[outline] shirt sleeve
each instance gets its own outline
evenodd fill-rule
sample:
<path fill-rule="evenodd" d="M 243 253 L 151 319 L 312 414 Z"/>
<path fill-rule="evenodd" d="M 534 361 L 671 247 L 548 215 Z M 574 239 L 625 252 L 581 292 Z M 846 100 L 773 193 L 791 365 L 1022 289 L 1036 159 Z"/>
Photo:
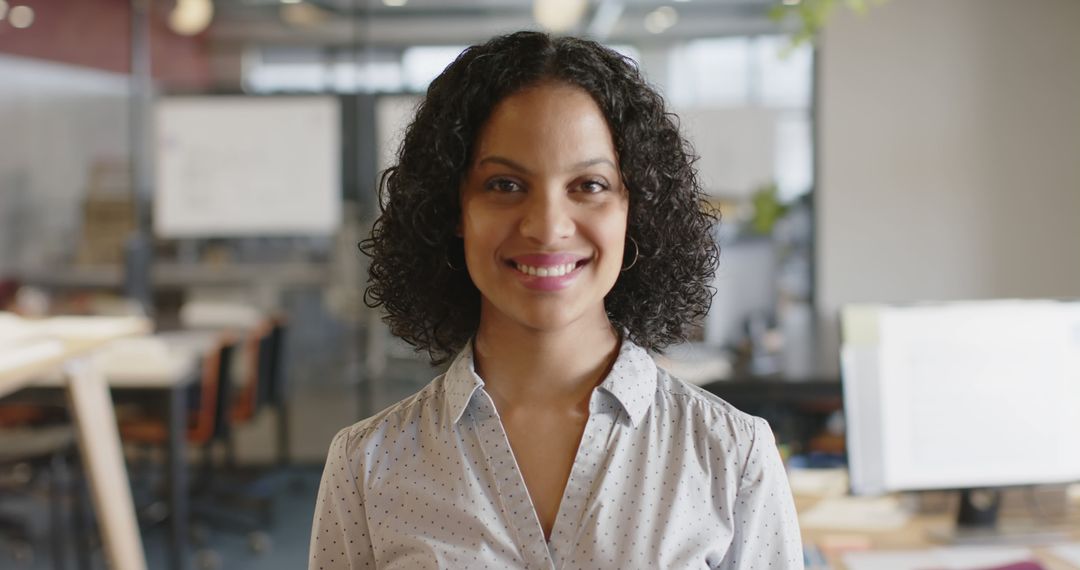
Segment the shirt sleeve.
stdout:
<path fill-rule="evenodd" d="M 309 570 L 328 570 L 376 568 L 375 559 L 370 538 L 362 491 L 357 478 L 358 458 L 349 458 L 349 428 L 338 433 L 331 443 L 318 494 L 312 529 L 308 565 Z"/>
<path fill-rule="evenodd" d="M 748 570 L 753 569 L 802 570 L 804 566 L 801 536 L 793 499 L 784 466 L 779 455 L 771 429 L 763 419 L 755 418 L 752 443 L 748 453 L 734 507 L 734 536 L 729 550 L 719 566 L 723 570 Z"/>

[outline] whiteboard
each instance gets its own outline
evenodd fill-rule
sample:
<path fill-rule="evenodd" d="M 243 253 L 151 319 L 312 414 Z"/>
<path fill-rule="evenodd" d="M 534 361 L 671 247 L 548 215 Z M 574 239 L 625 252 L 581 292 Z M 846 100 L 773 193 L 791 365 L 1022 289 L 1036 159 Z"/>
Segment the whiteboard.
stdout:
<path fill-rule="evenodd" d="M 164 237 L 210 237 L 328 235 L 337 230 L 341 219 L 341 110 L 336 97 L 279 97 L 209 96 L 164 98 L 156 105 L 156 178 L 154 208 L 154 234 Z"/>

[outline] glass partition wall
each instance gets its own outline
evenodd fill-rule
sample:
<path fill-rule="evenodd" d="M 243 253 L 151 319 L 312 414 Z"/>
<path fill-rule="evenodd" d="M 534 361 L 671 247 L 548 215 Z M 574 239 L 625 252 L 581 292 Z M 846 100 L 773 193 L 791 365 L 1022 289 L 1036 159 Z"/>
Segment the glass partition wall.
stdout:
<path fill-rule="evenodd" d="M 569 32 L 590 35 L 635 60 L 646 75 L 664 94 L 701 158 L 698 165 L 705 188 L 725 218 L 716 232 L 724 250 L 713 309 L 693 340 L 714 351 L 726 347 L 722 360 L 764 374 L 798 366 L 808 355 L 777 355 L 761 350 L 762 334 L 750 335 L 750 328 L 782 331 L 799 343 L 809 343 L 810 327 L 813 154 L 812 129 L 813 55 L 811 45 L 793 46 L 782 28 L 765 17 L 769 2 L 739 4 L 706 1 L 678 3 L 672 6 L 649 2 L 602 2 L 589 5 Z M 374 131 L 367 131 L 363 121 L 353 123 L 358 138 L 375 135 L 376 173 L 389 165 L 401 131 L 428 83 L 469 43 L 481 41 L 494 34 L 521 29 L 541 29 L 533 16 L 533 2 L 487 3 L 438 3 L 410 1 L 402 6 L 374 2 L 352 7 L 355 43 L 318 44 L 276 40 L 250 44 L 244 49 L 241 85 L 246 92 L 257 94 L 338 93 L 374 100 Z M 368 224 L 375 205 L 366 188 L 357 198 L 363 227 Z M 392 339 L 388 348 L 373 352 L 409 354 L 407 347 L 395 347 Z M 372 175 L 360 171 L 359 178 L 367 183 Z M 376 398 L 380 406 L 396 398 Z"/>

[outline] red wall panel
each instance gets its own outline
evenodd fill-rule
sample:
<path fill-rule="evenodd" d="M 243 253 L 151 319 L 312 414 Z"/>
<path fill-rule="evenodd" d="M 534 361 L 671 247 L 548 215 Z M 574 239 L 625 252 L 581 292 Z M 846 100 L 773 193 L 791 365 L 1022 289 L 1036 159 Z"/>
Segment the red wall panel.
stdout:
<path fill-rule="evenodd" d="M 124 73 L 130 70 L 131 11 L 129 0 L 7 0 L 10 7 L 26 4 L 36 12 L 33 24 L 27 29 L 15 29 L 7 19 L 0 21 L 0 53 L 29 57 Z M 158 83 L 170 88 L 195 89 L 209 87 L 211 78 L 205 34 L 193 37 L 180 36 L 170 31 L 165 24 L 168 11 L 173 8 L 173 0 L 151 0 L 151 64 L 154 76 Z"/>

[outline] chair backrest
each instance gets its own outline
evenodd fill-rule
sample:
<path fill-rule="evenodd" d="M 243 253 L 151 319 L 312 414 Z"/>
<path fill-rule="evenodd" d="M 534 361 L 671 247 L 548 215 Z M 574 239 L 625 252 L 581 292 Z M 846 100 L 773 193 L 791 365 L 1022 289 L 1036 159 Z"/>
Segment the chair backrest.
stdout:
<path fill-rule="evenodd" d="M 228 436 L 230 424 L 228 415 L 233 387 L 232 369 L 233 370 L 232 362 L 238 343 L 231 339 L 227 344 L 221 345 L 218 373 L 217 397 L 213 407 L 214 413 L 214 427 L 212 437 L 223 439 Z"/>
<path fill-rule="evenodd" d="M 286 323 L 283 317 L 272 317 L 265 320 L 252 330 L 245 340 L 244 347 L 245 357 L 248 362 L 246 370 L 247 377 L 244 386 L 237 392 L 232 411 L 232 420 L 239 422 L 247 421 L 255 416 L 264 405 L 281 406 L 285 397 L 285 379 L 283 358 Z"/>
<path fill-rule="evenodd" d="M 231 384 L 232 359 L 237 342 L 231 337 L 223 335 L 216 346 L 203 358 L 202 375 L 201 381 L 193 386 L 189 396 L 194 418 L 189 427 L 188 440 L 193 443 L 204 444 L 215 438 L 223 438 L 228 435 L 229 424 L 226 414 L 228 406 Z"/>
<path fill-rule="evenodd" d="M 278 407 L 282 405 L 286 394 L 286 378 L 284 366 L 284 349 L 286 326 L 284 319 L 275 317 L 272 321 L 272 327 L 269 340 L 266 377 L 264 381 L 267 387 L 266 402 L 273 406 Z"/>
<path fill-rule="evenodd" d="M 253 418 L 265 401 L 268 393 L 266 386 L 269 372 L 272 367 L 272 339 L 274 326 L 272 319 L 265 319 L 250 331 L 244 341 L 244 356 L 247 362 L 245 370 L 246 378 L 243 386 L 236 394 L 232 407 L 232 420 L 240 422 L 247 421 Z"/>

